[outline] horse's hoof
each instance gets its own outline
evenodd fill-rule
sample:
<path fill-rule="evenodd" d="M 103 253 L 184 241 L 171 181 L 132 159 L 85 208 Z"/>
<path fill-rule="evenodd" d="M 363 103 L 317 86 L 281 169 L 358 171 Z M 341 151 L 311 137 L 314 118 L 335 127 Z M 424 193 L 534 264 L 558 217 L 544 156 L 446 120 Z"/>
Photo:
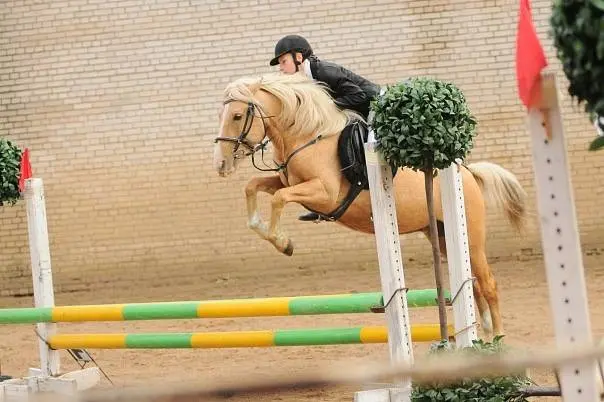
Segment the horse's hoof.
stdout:
<path fill-rule="evenodd" d="M 288 238 L 288 242 L 286 247 L 283 252 L 284 254 L 288 256 L 292 256 L 293 255 L 294 247 L 293 243 L 290 238 L 289 240 Z"/>

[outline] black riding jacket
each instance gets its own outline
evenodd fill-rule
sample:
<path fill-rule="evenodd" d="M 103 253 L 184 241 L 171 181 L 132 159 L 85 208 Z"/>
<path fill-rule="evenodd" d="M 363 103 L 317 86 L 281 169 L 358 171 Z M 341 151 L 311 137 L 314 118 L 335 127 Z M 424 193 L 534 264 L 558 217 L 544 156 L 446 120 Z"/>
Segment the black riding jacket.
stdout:
<path fill-rule="evenodd" d="M 315 80 L 325 83 L 331 90 L 336 104 L 341 108 L 350 109 L 357 112 L 367 119 L 370 107 L 370 101 L 379 94 L 380 87 L 368 80 L 354 73 L 343 67 L 331 62 L 323 61 L 314 55 L 308 58 L 310 64 L 311 72 Z"/>

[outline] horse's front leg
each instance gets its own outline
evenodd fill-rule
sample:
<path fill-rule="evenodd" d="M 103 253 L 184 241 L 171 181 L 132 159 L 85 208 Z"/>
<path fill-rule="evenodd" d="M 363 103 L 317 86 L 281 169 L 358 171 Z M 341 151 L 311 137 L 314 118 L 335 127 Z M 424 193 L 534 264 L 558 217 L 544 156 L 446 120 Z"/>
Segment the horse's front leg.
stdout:
<path fill-rule="evenodd" d="M 283 188 L 275 192 L 273 196 L 272 203 L 271 218 L 268 233 L 268 240 L 281 252 L 289 256 L 293 254 L 294 247 L 292 241 L 280 230 L 280 221 L 282 212 L 286 204 L 292 202 L 296 202 L 301 204 L 312 203 L 327 203 L 331 200 L 322 182 L 317 178 L 294 186 Z"/>
<path fill-rule="evenodd" d="M 263 239 L 268 240 L 268 228 L 267 223 L 262 220 L 258 211 L 257 204 L 257 192 L 262 191 L 272 195 L 279 189 L 284 187 L 278 175 L 269 177 L 256 177 L 251 179 L 245 187 L 246 201 L 248 216 L 248 220 L 247 224 L 249 228 L 253 230 Z"/>

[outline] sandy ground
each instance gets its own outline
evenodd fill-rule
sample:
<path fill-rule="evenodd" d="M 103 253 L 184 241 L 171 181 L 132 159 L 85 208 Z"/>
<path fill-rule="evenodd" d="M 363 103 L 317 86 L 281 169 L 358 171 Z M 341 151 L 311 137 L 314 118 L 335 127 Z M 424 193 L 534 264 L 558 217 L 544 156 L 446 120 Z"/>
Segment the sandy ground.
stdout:
<path fill-rule="evenodd" d="M 386 344 L 249 349 L 119 350 L 89 350 L 116 386 L 186 382 L 234 381 L 254 375 L 267 376 L 276 373 L 304 371 L 350 359 L 373 362 L 389 358 Z M 379 290 L 378 270 L 341 266 L 329 271 L 313 270 L 277 277 L 259 276 L 246 280 L 238 279 L 207 283 L 199 272 L 191 272 L 191 282 L 166 286 L 146 286 L 143 282 L 132 289 L 96 289 L 92 291 L 56 295 L 56 305 L 176 300 L 194 300 L 244 297 L 285 296 Z M 524 261 L 505 261 L 492 264 L 500 289 L 503 317 L 507 335 L 507 344 L 519 348 L 529 348 L 553 343 L 553 331 L 542 259 Z M 61 324 L 60 332 L 170 332 L 248 330 L 377 324 L 384 324 L 382 314 L 195 320 L 67 324 Z M 24 376 L 28 367 L 35 367 L 38 362 L 37 342 L 31 325 L 0 327 L 1 363 L 2 373 L 14 376 Z M 604 265 L 600 256 L 594 255 L 584 258 L 594 336 L 604 336 L 604 308 L 599 307 L 599 293 L 604 290 Z M 359 387 L 346 387 L 304 390 L 276 395 L 233 397 L 232 401 L 300 401 L 304 400 L 351 401 Z M 412 288 L 433 287 L 432 267 L 428 265 L 406 264 L 407 285 Z M 412 323 L 437 322 L 436 308 L 412 310 Z M 532 378 L 541 385 L 554 384 L 555 380 L 550 371 L 538 370 L 532 372 Z M 28 306 L 32 303 L 29 297 L 0 299 L 3 306 Z M 61 351 L 63 371 L 78 368 L 66 352 Z M 427 349 L 427 344 L 415 344 L 416 355 L 420 356 Z M 102 386 L 111 386 L 104 378 Z M 559 399 L 533 398 L 542 401 Z"/>

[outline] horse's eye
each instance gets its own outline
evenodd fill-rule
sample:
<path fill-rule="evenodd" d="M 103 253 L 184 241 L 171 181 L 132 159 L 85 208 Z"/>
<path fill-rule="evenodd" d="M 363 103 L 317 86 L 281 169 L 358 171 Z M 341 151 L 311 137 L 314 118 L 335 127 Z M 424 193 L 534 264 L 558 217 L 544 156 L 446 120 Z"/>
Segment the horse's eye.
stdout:
<path fill-rule="evenodd" d="M 237 113 L 237 114 L 234 115 L 234 120 L 237 121 L 242 119 L 242 114 Z"/>

